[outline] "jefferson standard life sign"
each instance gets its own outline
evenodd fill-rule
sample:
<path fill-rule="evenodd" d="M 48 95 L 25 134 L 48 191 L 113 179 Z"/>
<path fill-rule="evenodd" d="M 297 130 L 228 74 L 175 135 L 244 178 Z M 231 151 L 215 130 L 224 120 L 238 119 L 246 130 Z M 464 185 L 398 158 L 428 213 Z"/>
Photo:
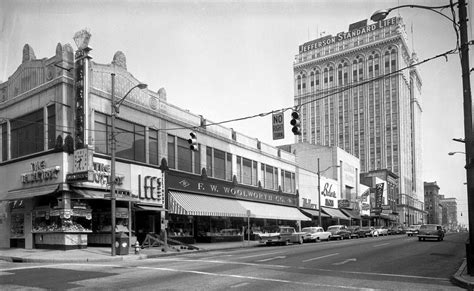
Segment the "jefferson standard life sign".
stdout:
<path fill-rule="evenodd" d="M 272 120 L 273 136 L 273 140 L 282 139 L 284 139 L 284 116 L 283 112 L 279 112 L 281 113 L 276 113 L 272 115 Z"/>

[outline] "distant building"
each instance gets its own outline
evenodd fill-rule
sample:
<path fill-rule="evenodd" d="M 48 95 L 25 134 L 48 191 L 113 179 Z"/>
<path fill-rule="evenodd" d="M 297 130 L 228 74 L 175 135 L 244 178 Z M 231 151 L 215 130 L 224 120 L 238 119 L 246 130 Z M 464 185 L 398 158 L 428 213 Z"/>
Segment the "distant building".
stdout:
<path fill-rule="evenodd" d="M 434 224 L 441 224 L 441 219 L 442 215 L 440 203 L 440 197 L 439 193 L 440 187 L 438 186 L 436 181 L 432 182 L 424 182 L 424 189 L 425 209 L 427 212 L 427 223 Z"/>
<path fill-rule="evenodd" d="M 452 230 L 456 229 L 458 225 L 457 216 L 457 203 L 456 198 L 445 198 L 444 195 L 440 195 L 440 203 L 443 207 L 442 223 L 448 230 Z"/>

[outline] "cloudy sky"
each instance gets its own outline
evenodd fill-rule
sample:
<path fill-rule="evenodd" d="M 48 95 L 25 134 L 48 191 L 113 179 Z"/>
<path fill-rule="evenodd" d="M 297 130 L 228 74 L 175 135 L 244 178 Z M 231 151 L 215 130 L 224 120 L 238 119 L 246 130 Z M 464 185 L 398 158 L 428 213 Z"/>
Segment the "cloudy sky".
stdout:
<path fill-rule="evenodd" d="M 319 36 L 323 32 L 334 35 L 348 29 L 349 24 L 368 18 L 376 10 L 405 4 L 434 5 L 447 5 L 449 0 L 409 1 L 332 0 L 272 1 L 218 1 L 180 0 L 176 1 L 74 0 L 65 1 L 53 0 L 2 0 L 0 6 L 0 81 L 5 81 L 21 64 L 23 46 L 27 43 L 32 46 L 37 58 L 48 58 L 54 55 L 57 42 L 74 44 L 72 37 L 76 31 L 87 27 L 92 34 L 91 42 L 93 61 L 100 63 L 110 63 L 116 51 L 121 50 L 126 54 L 128 70 L 139 80 L 149 85 L 149 89 L 156 91 L 163 86 L 166 90 L 168 102 L 201 115 L 214 122 L 243 117 L 293 106 L 293 61 L 300 45 Z M 423 122 L 424 180 L 438 183 L 441 193 L 457 199 L 460 222 L 467 223 L 467 205 L 464 164 L 466 157 L 462 154 L 448 156 L 448 152 L 455 151 L 464 152 L 464 145 L 451 140 L 464 137 L 463 121 L 461 69 L 458 55 L 451 55 L 447 59 L 441 58 L 418 66 L 423 82 L 422 92 Z M 416 51 L 420 61 L 455 48 L 456 36 L 450 21 L 428 10 L 404 8 L 391 13 L 404 17 L 410 47 Z M 272 141 L 271 117 L 261 117 L 225 125 L 271 145 L 294 142 L 288 125 L 285 140 Z"/>

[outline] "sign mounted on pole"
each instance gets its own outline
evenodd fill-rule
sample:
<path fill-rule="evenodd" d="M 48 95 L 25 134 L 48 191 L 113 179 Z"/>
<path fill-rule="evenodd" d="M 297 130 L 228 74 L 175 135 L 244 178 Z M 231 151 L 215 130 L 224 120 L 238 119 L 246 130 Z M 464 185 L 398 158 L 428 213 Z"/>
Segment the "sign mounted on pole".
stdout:
<path fill-rule="evenodd" d="M 284 139 L 284 113 L 282 112 L 278 113 L 274 113 L 272 116 L 273 139 L 274 140 L 280 139 Z"/>

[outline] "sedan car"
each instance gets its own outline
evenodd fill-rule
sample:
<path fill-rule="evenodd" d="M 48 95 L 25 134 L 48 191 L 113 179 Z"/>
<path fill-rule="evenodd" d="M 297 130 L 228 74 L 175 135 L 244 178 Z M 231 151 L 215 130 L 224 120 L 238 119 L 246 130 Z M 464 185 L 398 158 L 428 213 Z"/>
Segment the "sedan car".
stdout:
<path fill-rule="evenodd" d="M 351 238 L 356 238 L 365 237 L 365 231 L 361 231 L 360 227 L 358 226 L 349 226 L 348 229 L 351 233 Z"/>
<path fill-rule="evenodd" d="M 388 234 L 388 228 L 384 226 L 376 226 L 375 228 L 380 236 L 387 236 Z"/>
<path fill-rule="evenodd" d="M 406 233 L 409 236 L 415 236 L 417 235 L 419 230 L 421 226 L 422 225 L 412 225 L 407 228 Z"/>
<path fill-rule="evenodd" d="M 419 241 L 424 240 L 428 238 L 436 239 L 441 242 L 444 238 L 445 233 L 442 226 L 441 225 L 433 224 L 422 224 L 418 232 L 418 237 Z"/>
<path fill-rule="evenodd" d="M 331 234 L 331 233 L 326 231 L 321 227 L 306 227 L 300 230 L 306 234 L 303 237 L 304 242 L 308 242 L 312 241 L 317 242 L 323 240 L 330 240 Z"/>
<path fill-rule="evenodd" d="M 264 228 L 262 233 L 259 235 L 260 243 L 268 245 L 275 244 L 281 244 L 286 245 L 289 243 L 296 243 L 303 244 L 303 237 L 305 233 L 300 232 L 296 232 L 295 227 L 283 226 L 270 226 Z"/>
<path fill-rule="evenodd" d="M 350 239 L 351 237 L 351 233 L 345 225 L 333 225 L 328 227 L 327 231 L 331 233 L 331 239 L 337 239 L 342 240 L 346 238 L 346 239 Z"/>
<path fill-rule="evenodd" d="M 368 236 L 373 237 L 378 237 L 378 231 L 373 227 L 365 226 L 367 227 L 362 227 L 361 226 L 360 231 L 363 232 L 366 237 Z"/>

